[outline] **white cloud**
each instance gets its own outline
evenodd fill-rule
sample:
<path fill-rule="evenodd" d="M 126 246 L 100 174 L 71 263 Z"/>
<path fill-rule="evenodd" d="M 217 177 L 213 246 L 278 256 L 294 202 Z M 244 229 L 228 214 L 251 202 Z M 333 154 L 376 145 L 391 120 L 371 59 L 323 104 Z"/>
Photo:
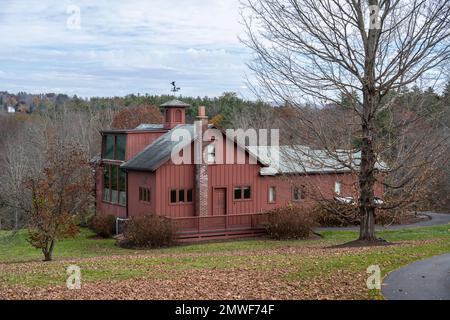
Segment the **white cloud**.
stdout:
<path fill-rule="evenodd" d="M 177 80 L 186 95 L 218 95 L 225 91 L 238 91 L 243 89 L 245 66 L 249 53 L 237 39 L 243 28 L 239 22 L 239 0 L 184 0 L 154 0 L 110 1 L 102 0 L 94 2 L 85 0 L 73 1 L 42 0 L 38 2 L 24 0 L 20 1 L 2 1 L 2 10 L 0 14 L 0 32 L 2 39 L 0 50 L 0 69 L 12 79 L 3 80 L 1 90 L 46 91 L 56 87 L 65 92 L 73 92 L 83 96 L 98 95 L 116 95 L 134 92 L 167 93 L 173 80 Z M 67 10 L 68 5 L 80 6 L 81 28 L 77 30 L 67 28 L 66 22 L 69 17 Z"/>

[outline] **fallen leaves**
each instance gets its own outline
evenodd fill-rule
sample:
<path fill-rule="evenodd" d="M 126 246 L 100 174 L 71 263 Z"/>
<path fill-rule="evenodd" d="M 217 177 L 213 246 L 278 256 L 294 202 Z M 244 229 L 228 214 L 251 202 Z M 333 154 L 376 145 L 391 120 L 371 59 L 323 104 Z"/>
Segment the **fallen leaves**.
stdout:
<path fill-rule="evenodd" d="M 340 261 L 344 258 L 368 253 L 381 254 L 383 249 L 379 247 L 363 248 L 332 248 L 313 246 L 298 246 L 267 249 L 203 253 L 154 253 L 76 259 L 56 261 L 48 263 L 36 262 L 0 264 L 0 299 L 187 299 L 370 299 L 370 294 L 365 285 L 367 275 L 365 271 L 357 268 L 350 264 L 344 269 L 339 263 L 335 265 L 323 264 L 324 261 Z M 78 290 L 68 290 L 65 285 L 66 276 L 65 269 L 70 264 L 81 265 L 82 275 L 82 288 Z M 398 245 L 404 247 L 427 243 L 431 241 L 410 241 Z M 293 276 L 300 272 L 303 276 Z M 102 279 L 96 281 L 94 275 Z"/>

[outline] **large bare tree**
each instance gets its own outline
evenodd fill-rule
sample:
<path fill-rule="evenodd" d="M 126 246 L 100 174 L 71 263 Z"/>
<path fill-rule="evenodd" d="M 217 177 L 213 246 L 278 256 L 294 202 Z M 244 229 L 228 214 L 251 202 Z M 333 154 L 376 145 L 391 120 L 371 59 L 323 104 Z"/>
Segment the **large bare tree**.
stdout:
<path fill-rule="evenodd" d="M 360 240 L 376 241 L 374 219 L 375 215 L 374 186 L 377 180 L 376 165 L 378 159 L 389 154 L 392 161 L 389 165 L 403 173 L 390 187 L 414 191 L 419 185 L 420 178 L 413 183 L 411 177 L 417 177 L 418 163 L 433 165 L 443 152 L 441 139 L 433 139 L 433 146 L 423 134 L 413 142 L 397 138 L 393 142 L 380 133 L 379 121 L 397 113 L 395 108 L 402 92 L 412 84 L 430 86 L 439 84 L 439 78 L 450 58 L 450 3 L 446 0 L 246 0 L 243 4 L 243 17 L 247 30 L 247 37 L 242 41 L 254 51 L 255 58 L 249 67 L 255 72 L 258 93 L 299 109 L 298 121 L 313 141 L 333 156 L 341 143 L 330 131 L 317 111 L 327 106 L 340 106 L 351 113 L 341 125 L 349 128 L 348 141 L 360 151 L 358 170 L 360 226 Z M 403 128 L 412 123 L 417 129 L 418 122 L 425 117 L 423 112 L 412 117 L 405 116 L 388 124 L 393 131 L 411 136 L 410 131 Z M 414 165 L 407 167 L 404 163 L 414 159 Z M 402 160 L 395 159 L 394 153 L 403 155 Z"/>

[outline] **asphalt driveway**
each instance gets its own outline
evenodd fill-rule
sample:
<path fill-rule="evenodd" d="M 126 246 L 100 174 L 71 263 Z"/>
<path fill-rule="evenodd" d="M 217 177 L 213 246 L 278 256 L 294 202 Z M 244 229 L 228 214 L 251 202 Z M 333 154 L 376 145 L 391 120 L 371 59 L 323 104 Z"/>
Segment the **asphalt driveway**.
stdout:
<path fill-rule="evenodd" d="M 434 257 L 413 263 L 397 270 L 389 274 L 384 280 L 382 286 L 382 293 L 385 298 L 389 300 L 450 300 L 450 253 Z"/>
<path fill-rule="evenodd" d="M 419 213 L 430 217 L 429 219 L 415 223 L 409 224 L 396 225 L 382 226 L 376 226 L 376 230 L 380 231 L 387 230 L 407 229 L 408 228 L 424 227 L 450 223 L 450 214 L 442 213 L 424 212 Z M 324 227 L 318 228 L 314 231 L 340 230 L 359 230 L 359 226 L 352 226 L 350 227 Z"/>

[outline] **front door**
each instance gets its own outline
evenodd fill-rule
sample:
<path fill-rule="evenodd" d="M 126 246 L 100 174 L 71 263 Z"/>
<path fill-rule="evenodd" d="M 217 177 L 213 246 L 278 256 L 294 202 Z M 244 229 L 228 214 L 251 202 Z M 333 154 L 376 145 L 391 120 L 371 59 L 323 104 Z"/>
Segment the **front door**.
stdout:
<path fill-rule="evenodd" d="M 213 199 L 213 215 L 226 215 L 226 188 L 214 188 Z"/>

